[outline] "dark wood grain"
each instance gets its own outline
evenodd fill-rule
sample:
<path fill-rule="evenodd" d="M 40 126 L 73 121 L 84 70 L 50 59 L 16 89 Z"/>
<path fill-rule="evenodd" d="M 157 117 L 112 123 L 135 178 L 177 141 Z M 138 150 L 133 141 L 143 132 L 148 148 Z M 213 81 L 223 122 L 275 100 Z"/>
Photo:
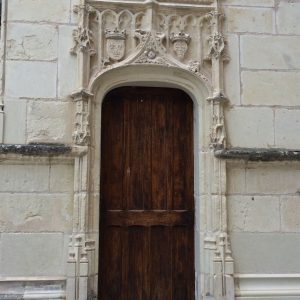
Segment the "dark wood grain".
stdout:
<path fill-rule="evenodd" d="M 193 160 L 193 102 L 184 92 L 174 89 L 156 88 L 126 87 L 116 89 L 109 93 L 104 100 L 102 108 L 101 163 L 100 224 L 99 283 L 99 299 L 104 300 L 194 300 L 194 237 Z"/>

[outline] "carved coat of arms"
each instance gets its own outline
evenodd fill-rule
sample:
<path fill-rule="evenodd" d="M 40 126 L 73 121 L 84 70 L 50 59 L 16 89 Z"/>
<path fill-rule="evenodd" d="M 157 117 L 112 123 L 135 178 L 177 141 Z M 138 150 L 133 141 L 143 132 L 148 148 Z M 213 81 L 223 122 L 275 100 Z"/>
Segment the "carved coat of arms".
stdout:
<path fill-rule="evenodd" d="M 123 58 L 125 54 L 126 42 L 126 31 L 124 30 L 120 30 L 116 28 L 116 29 L 112 30 L 108 30 L 108 28 L 105 32 L 106 42 L 106 48 L 107 54 L 109 58 L 110 59 L 114 61 L 118 61 L 122 59 Z"/>
<path fill-rule="evenodd" d="M 189 34 L 182 32 L 180 32 L 176 34 L 174 33 L 173 32 L 170 38 L 170 39 L 173 44 L 173 49 L 180 61 L 181 60 L 185 57 L 185 56 L 188 49 L 188 46 L 190 42 L 191 38 Z"/>

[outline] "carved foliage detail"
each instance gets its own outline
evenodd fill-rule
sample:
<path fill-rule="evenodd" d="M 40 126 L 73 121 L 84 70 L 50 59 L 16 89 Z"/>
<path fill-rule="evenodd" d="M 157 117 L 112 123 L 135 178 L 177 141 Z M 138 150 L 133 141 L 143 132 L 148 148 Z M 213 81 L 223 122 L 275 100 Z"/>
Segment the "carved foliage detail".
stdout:
<path fill-rule="evenodd" d="M 92 31 L 87 28 L 84 28 L 80 26 L 78 26 L 78 28 L 73 31 L 74 47 L 69 51 L 73 54 L 77 54 L 78 51 L 86 52 L 90 55 L 94 55 L 96 52 L 94 48 L 94 43 L 92 35 Z"/>

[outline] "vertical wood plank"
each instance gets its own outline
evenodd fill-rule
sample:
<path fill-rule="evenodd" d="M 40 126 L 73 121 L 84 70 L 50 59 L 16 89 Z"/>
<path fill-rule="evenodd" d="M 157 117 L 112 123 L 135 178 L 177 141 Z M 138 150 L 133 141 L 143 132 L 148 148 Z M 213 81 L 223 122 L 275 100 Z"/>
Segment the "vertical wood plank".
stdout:
<path fill-rule="evenodd" d="M 102 166 L 101 179 L 101 196 L 103 207 L 103 209 L 122 209 L 123 193 L 123 184 L 121 179 L 124 173 L 123 168 L 124 163 L 123 146 L 123 101 L 114 94 L 109 94 L 103 103 L 102 109 L 103 113 L 102 124 L 102 141 L 101 162 Z"/>
<path fill-rule="evenodd" d="M 151 208 L 155 210 L 162 210 L 167 209 L 167 188 L 168 170 L 166 167 L 170 158 L 167 156 L 166 149 L 166 145 L 168 144 L 167 137 L 167 121 L 168 123 L 166 112 L 166 96 L 164 97 L 156 97 L 152 99 L 152 166 L 152 203 Z"/>
<path fill-rule="evenodd" d="M 150 277 L 151 275 L 150 284 L 150 288 L 151 292 L 150 299 L 156 300 L 169 299 L 171 291 L 171 270 L 172 264 L 170 258 L 170 245 L 168 227 L 164 226 L 152 226 L 151 229 L 151 237 L 150 244 L 151 250 Z"/>
<path fill-rule="evenodd" d="M 100 299 L 112 300 L 117 299 L 121 299 L 122 291 L 122 285 L 121 287 L 122 279 L 121 272 L 119 271 L 122 264 L 122 253 L 119 251 L 122 247 L 121 241 L 123 233 L 122 228 L 118 227 L 110 227 L 103 230 L 100 242 L 100 255 L 101 259 L 99 263 L 99 271 L 100 295 Z"/>

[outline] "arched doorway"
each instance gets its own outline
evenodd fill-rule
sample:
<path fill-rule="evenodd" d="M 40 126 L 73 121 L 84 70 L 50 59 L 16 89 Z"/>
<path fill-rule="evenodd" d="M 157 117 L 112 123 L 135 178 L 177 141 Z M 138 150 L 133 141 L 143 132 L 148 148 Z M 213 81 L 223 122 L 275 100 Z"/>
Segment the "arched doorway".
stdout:
<path fill-rule="evenodd" d="M 101 197 L 99 272 L 99 299 L 105 300 L 112 299 L 134 300 L 139 299 L 176 299 L 195 299 L 194 290 L 195 278 L 194 247 L 194 171 L 193 112 L 193 103 L 189 96 L 179 89 L 144 87 L 123 87 L 115 89 L 108 93 L 103 102 L 101 131 Z"/>

